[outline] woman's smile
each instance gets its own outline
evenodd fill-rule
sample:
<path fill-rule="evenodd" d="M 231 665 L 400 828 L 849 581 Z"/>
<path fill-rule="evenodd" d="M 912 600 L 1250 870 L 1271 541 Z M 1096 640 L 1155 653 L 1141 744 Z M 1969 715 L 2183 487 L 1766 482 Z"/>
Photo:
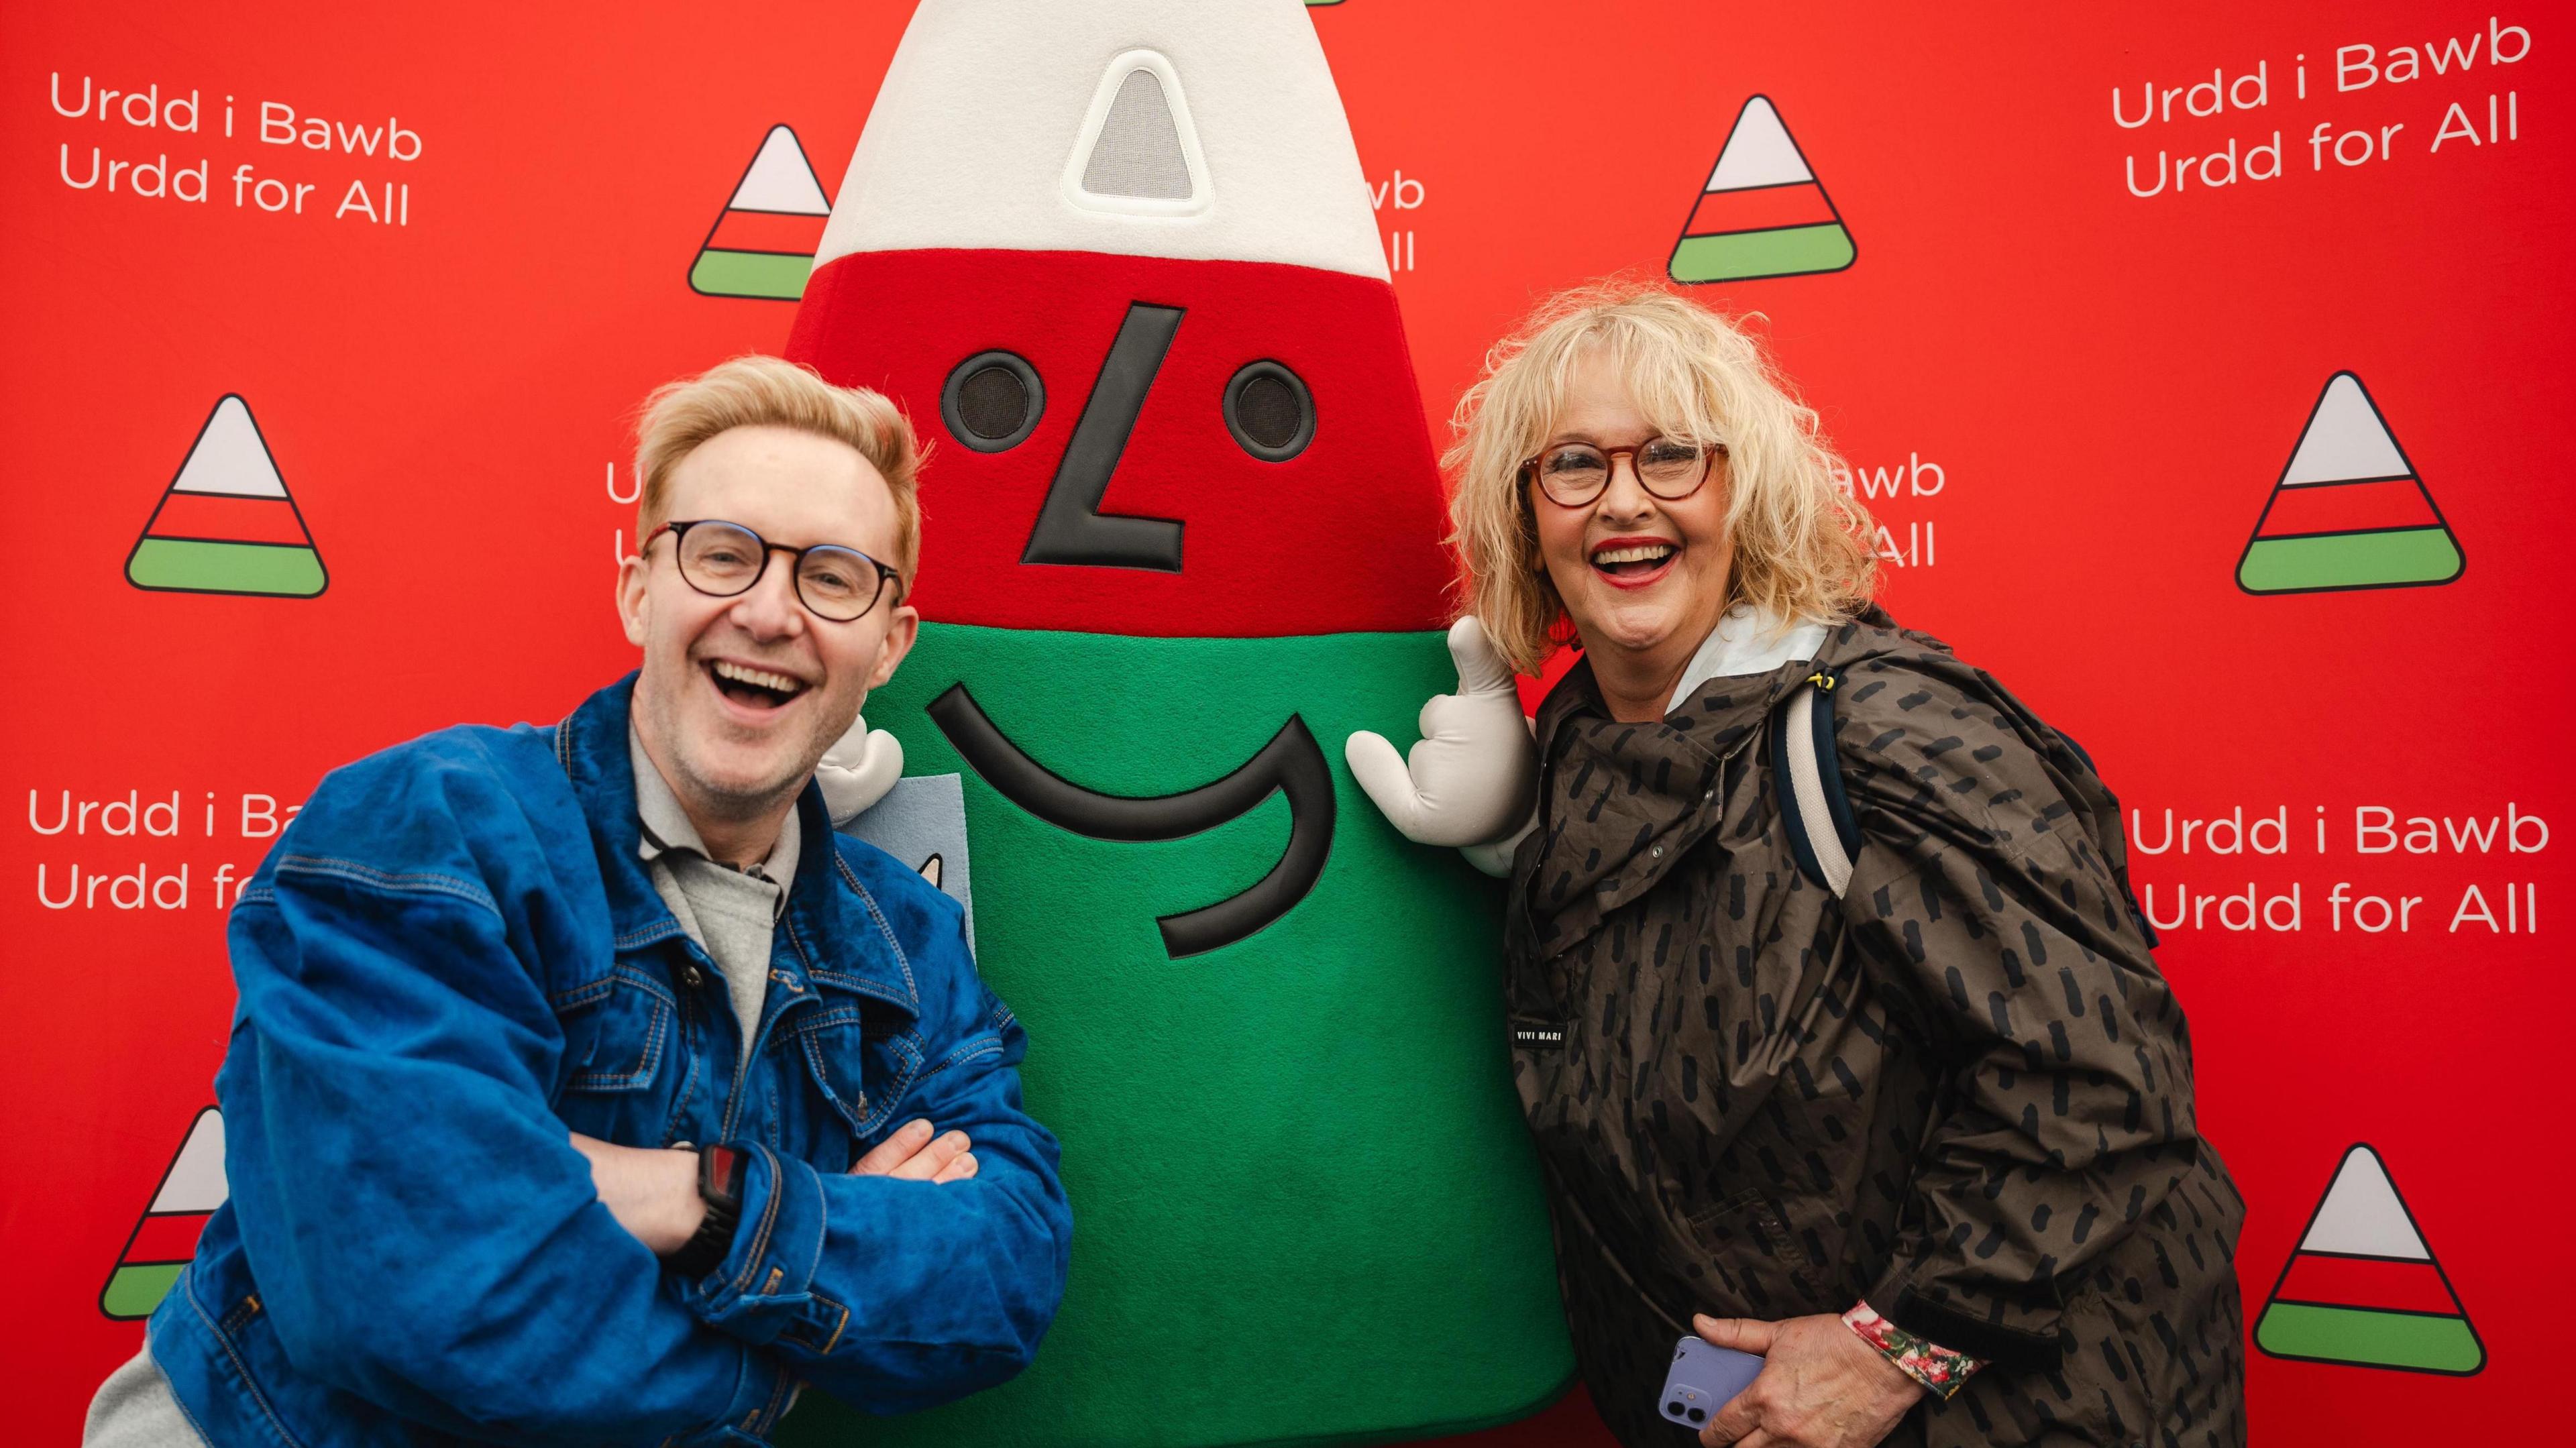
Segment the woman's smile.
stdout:
<path fill-rule="evenodd" d="M 1611 586 L 1626 589 L 1643 589 L 1666 577 L 1683 555 L 1684 545 L 1678 540 L 1648 536 L 1623 536 L 1604 539 L 1592 546 L 1588 559 L 1594 571 Z"/>

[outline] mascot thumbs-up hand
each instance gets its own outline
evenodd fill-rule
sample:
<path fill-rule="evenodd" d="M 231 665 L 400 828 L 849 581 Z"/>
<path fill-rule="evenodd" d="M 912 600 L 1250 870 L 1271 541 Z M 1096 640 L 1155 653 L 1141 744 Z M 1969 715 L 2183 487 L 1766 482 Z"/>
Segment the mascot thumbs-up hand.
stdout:
<path fill-rule="evenodd" d="M 879 801 L 903 775 L 904 755 L 900 742 L 887 732 L 870 731 L 863 716 L 855 718 L 849 730 L 823 756 L 815 768 L 815 777 L 822 790 L 833 825 L 842 828 Z"/>
<path fill-rule="evenodd" d="M 1458 691 L 1430 698 L 1419 714 L 1420 740 L 1402 757 L 1384 736 L 1361 730 L 1347 739 L 1345 753 L 1352 775 L 1399 832 L 1417 843 L 1467 848 L 1471 860 L 1491 874 L 1509 852 L 1494 850 L 1524 832 L 1534 810 L 1537 765 L 1535 744 L 1510 669 L 1477 620 L 1469 616 L 1450 627 L 1446 640 L 1458 672 Z"/>

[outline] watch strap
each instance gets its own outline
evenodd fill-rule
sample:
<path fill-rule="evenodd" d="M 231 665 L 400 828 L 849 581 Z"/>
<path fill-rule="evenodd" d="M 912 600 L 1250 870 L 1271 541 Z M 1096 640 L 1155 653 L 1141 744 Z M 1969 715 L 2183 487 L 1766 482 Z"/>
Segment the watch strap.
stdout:
<path fill-rule="evenodd" d="M 692 1237 L 664 1259 L 671 1269 L 688 1278 L 702 1277 L 715 1270 L 728 1254 L 739 1223 L 742 1191 L 747 1171 L 747 1154 L 732 1146 L 712 1145 L 699 1149 L 697 1188 L 705 1209 L 701 1223 Z"/>

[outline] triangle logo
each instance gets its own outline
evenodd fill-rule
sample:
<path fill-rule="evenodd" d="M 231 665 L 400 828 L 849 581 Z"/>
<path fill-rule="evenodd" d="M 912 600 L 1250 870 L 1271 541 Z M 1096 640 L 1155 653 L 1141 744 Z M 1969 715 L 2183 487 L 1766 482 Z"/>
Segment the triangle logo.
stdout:
<path fill-rule="evenodd" d="M 1836 272 L 1852 266 L 1857 252 L 1851 235 L 1769 98 L 1758 94 L 1746 100 L 1667 263 L 1669 274 L 1677 282 L 1693 284 Z"/>
<path fill-rule="evenodd" d="M 2357 375 L 2341 370 L 2329 379 L 2238 563 L 2239 588 L 2254 594 L 2315 592 L 2446 584 L 2464 572 L 2464 555 L 2434 501 Z"/>
<path fill-rule="evenodd" d="M 246 402 L 236 393 L 220 398 L 129 555 L 125 568 L 129 583 L 144 590 L 309 598 L 327 588 L 328 573 Z"/>
<path fill-rule="evenodd" d="M 699 251 L 689 273 L 689 286 L 701 295 L 791 301 L 799 299 L 829 218 L 830 204 L 792 127 L 780 123 L 770 128 Z"/>
<path fill-rule="evenodd" d="M 1192 193 L 1191 179 L 1171 108 L 1153 71 L 1142 67 L 1129 71 L 1122 80 L 1086 159 L 1079 189 L 1093 196 L 1185 201 Z"/>
<path fill-rule="evenodd" d="M 1131 50 L 1114 57 L 1103 73 L 1077 136 L 1063 181 L 1066 199 L 1085 210 L 1121 215 L 1179 216 L 1203 213 L 1214 201 L 1190 106 L 1171 61 L 1157 51 Z"/>
<path fill-rule="evenodd" d="M 2349 1147 L 2258 1319 L 2254 1338 L 2259 1349 L 2274 1357 L 2460 1376 L 2478 1373 L 2486 1363 L 2482 1343 L 2377 1152 L 2365 1143 Z"/>
<path fill-rule="evenodd" d="M 100 1296 L 101 1313 L 113 1320 L 131 1320 L 149 1316 L 193 1256 L 199 1236 L 211 1215 L 226 1199 L 223 1120 L 218 1108 L 206 1107 L 196 1114 L 145 1210 L 132 1231 Z"/>

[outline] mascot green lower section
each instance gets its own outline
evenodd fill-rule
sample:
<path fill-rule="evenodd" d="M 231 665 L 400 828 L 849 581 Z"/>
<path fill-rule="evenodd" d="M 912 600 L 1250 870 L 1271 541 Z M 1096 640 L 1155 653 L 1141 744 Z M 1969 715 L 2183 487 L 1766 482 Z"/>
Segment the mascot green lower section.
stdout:
<path fill-rule="evenodd" d="M 1553 1401 L 1572 1376 L 1538 1175 L 1511 1086 L 1499 990 L 1499 890 L 1449 850 L 1414 846 L 1391 829 L 1346 773 L 1341 741 L 1363 727 L 1409 741 L 1422 700 L 1455 685 L 1440 633 L 1260 639 L 1169 639 L 926 625 L 915 653 L 866 706 L 869 723 L 902 739 L 908 775 L 963 773 L 979 965 L 1028 1030 L 1027 1106 L 1059 1135 L 1076 1229 L 1065 1304 L 1034 1365 L 1016 1381 L 947 1408 L 899 1420 L 865 1420 L 810 1392 L 781 1433 L 789 1444 L 1091 1444 L 1138 1448 L 1415 1437 L 1507 1421 Z M 1066 783 L 1110 796 L 1164 796 L 1210 784 L 1257 756 L 1297 716 L 1330 770 L 1330 849 L 1313 884 L 1269 924 L 1233 942 L 1175 959 L 1156 921 L 1240 895 L 1280 863 L 1292 830 L 1287 796 L 1274 790 L 1241 816 L 1181 839 L 1140 843 L 1091 838 L 1032 816 L 963 760 L 929 707 L 960 682 L 1009 744 Z"/>

